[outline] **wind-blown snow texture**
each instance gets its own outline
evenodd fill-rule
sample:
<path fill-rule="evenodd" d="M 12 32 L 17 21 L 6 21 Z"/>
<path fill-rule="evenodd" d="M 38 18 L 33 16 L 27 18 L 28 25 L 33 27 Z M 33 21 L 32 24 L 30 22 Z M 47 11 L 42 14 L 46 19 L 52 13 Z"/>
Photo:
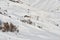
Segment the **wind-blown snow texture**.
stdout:
<path fill-rule="evenodd" d="M 60 12 L 59 9 L 60 11 L 59 5 L 60 7 L 59 3 L 60 4 L 59 0 L 22 0 L 17 2 L 13 2 L 9 0 L 0 0 L 0 20 L 3 22 L 11 22 L 16 25 L 19 30 L 19 33 L 15 32 L 2 32 L 0 29 L 0 40 L 60 40 Z M 27 15 L 27 17 L 23 17 L 26 15 Z"/>

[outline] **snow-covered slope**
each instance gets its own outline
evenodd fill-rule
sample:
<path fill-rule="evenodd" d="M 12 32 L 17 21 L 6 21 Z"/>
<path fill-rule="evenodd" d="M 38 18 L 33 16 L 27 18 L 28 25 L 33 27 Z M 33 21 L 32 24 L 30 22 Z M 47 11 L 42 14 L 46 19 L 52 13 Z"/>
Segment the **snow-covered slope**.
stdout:
<path fill-rule="evenodd" d="M 29 3 L 30 1 L 28 0 L 27 1 L 21 0 L 19 3 L 13 2 L 8 0 L 0 0 L 0 12 L 2 12 L 2 14 L 0 13 L 0 19 L 2 22 L 10 22 L 16 25 L 19 30 L 19 33 L 16 32 L 2 32 L 2 31 L 0 31 L 0 40 L 60 40 L 60 21 L 59 20 L 60 20 L 60 16 L 57 14 L 52 13 L 42 10 L 36 8 L 36 7 L 33 6 L 30 6 L 33 3 L 34 5 L 36 5 L 36 3 L 39 3 L 40 4 L 40 1 L 34 0 L 33 1 L 31 0 L 32 2 L 31 4 Z M 25 15 L 28 15 L 29 17 L 24 17 Z M 29 24 L 29 22 L 32 22 L 32 24 Z M 36 3 L 33 3 L 33 1 L 35 1 Z M 24 20 L 25 21 L 26 20 L 26 22 L 21 21 Z M 28 9 L 30 9 L 28 10 Z M 29 2 L 28 1 L 29 1 Z M 22 2 L 22 3 L 21 3 Z M 30 4 L 30 5 L 29 5 Z M 43 5 L 44 6 L 44 5 Z M 57 16 L 58 15 L 58 16 Z M 30 21 L 29 21 L 30 20 Z"/>

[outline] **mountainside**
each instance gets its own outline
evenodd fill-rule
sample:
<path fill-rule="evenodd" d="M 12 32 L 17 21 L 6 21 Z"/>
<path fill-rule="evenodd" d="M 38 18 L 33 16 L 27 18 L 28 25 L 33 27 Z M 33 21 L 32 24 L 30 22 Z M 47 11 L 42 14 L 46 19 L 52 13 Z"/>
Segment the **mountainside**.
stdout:
<path fill-rule="evenodd" d="M 3 23 L 6 22 L 11 23 L 15 25 L 19 31 L 18 32 L 14 31 L 16 32 L 9 32 L 11 31 L 6 32 L 2 32 L 2 30 L 0 30 L 0 40 L 60 40 L 60 18 L 59 9 L 57 9 L 58 11 L 57 13 L 54 8 L 56 6 L 58 7 L 60 5 L 56 5 L 59 4 L 57 0 L 48 0 L 50 1 L 46 0 L 47 1 L 43 0 L 37 0 L 39 1 L 35 0 L 25 0 L 27 1 L 23 0 L 0 0 L 0 25 L 1 27 L 1 23 L 3 27 Z M 50 10 L 52 9 L 55 11 Z M 55 6 L 53 6 L 54 4 Z"/>

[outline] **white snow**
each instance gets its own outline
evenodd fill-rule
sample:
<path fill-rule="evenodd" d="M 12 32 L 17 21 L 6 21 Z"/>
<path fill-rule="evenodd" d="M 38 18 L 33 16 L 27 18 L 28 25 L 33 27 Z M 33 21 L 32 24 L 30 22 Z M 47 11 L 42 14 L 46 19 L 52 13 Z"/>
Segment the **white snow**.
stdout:
<path fill-rule="evenodd" d="M 58 5 L 56 4 L 57 1 L 56 0 L 49 0 L 49 1 L 48 0 L 45 1 L 45 0 L 31 0 L 29 1 L 29 0 L 26 0 L 26 1 L 25 0 L 21 0 L 23 3 L 21 4 L 21 3 L 16 3 L 8 0 L 0 0 L 0 7 L 1 9 L 0 9 L 0 12 L 2 12 L 3 13 L 3 15 L 2 14 L 0 14 L 0 19 L 2 22 L 11 22 L 16 25 L 19 30 L 19 33 L 16 32 L 3 32 L 0 30 L 0 40 L 60 40 L 60 14 L 59 14 L 55 12 L 55 13 L 53 12 L 47 11 L 50 10 L 50 8 L 52 5 L 51 4 L 53 4 L 53 1 L 55 5 Z M 25 23 L 19 20 L 27 20 L 30 19 L 33 23 L 32 24 Z M 29 16 L 32 16 L 30 18 L 24 18 L 24 15 L 29 15 Z M 28 9 L 30 9 L 28 14 Z M 38 26 L 41 26 L 41 28 L 39 28 Z M 7 10 L 7 12 L 3 10 Z M 37 21 L 37 17 L 39 17 Z M 5 12 L 7 15 L 4 14 Z M 48 9 L 46 9 L 48 7 Z M 11 16 L 11 18 L 9 16 Z M 30 6 L 30 5 L 32 5 Z M 40 5 L 42 5 L 40 6 Z M 42 10 L 42 9 L 44 9 Z M 57 25 L 57 24 L 59 24 Z M 32 1 L 32 2 L 31 1 Z M 51 2 L 52 2 L 52 3 Z M 48 4 L 47 3 L 48 3 Z M 51 4 L 50 3 L 51 3 Z M 29 5 L 30 4 L 30 5 Z M 54 7 L 54 6 L 53 7 Z M 46 7 L 46 8 L 45 7 Z M 52 8 L 51 8 L 52 9 Z M 46 10 L 45 9 L 46 9 Z"/>

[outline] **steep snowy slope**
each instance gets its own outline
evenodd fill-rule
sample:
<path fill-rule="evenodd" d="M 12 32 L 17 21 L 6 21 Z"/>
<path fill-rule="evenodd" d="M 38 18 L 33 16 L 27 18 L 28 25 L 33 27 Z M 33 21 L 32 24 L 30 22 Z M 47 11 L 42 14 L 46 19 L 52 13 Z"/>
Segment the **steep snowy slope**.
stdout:
<path fill-rule="evenodd" d="M 8 21 L 9 22 L 10 21 L 11 22 L 18 26 L 19 25 L 18 29 L 20 30 L 19 33 L 13 32 L 15 33 L 7 32 L 1 32 L 0 30 L 0 35 L 1 35 L 0 39 L 3 40 L 38 40 L 36 39 L 41 40 L 39 39 L 44 40 L 59 40 L 60 38 L 59 39 L 60 36 L 58 34 L 52 33 L 48 31 L 40 29 L 39 31 L 36 27 L 35 29 L 34 26 L 23 23 L 16 20 L 14 23 L 14 19 L 11 19 L 6 16 L 0 15 L 0 16 L 2 19 L 1 20 L 5 19 L 4 20 L 5 22 Z M 18 23 L 19 24 L 17 24 L 17 23 Z M 4 36 L 5 36 L 5 37 L 4 38 Z M 16 24 L 15 24 L 15 23 L 16 23 Z"/>
<path fill-rule="evenodd" d="M 2 22 L 11 22 L 16 25 L 19 30 L 19 33 L 16 32 L 2 32 L 2 31 L 0 31 L 0 40 L 60 40 L 60 22 L 59 23 L 56 17 L 56 21 L 54 16 L 56 15 L 48 12 L 45 12 L 46 11 L 38 10 L 39 9 L 29 6 L 27 2 L 25 3 L 25 1 L 23 0 L 22 1 L 24 2 L 22 5 L 21 3 L 16 3 L 16 2 L 13 2 L 8 0 L 4 0 L 2 1 L 2 0 L 0 1 L 0 12 L 2 12 L 2 14 L 0 14 L 0 19 Z M 25 15 L 29 15 L 29 17 L 24 17 Z M 29 22 L 32 22 L 32 24 L 29 24 Z M 24 21 L 21 21 L 21 20 L 24 20 Z M 28 9 L 30 9 L 30 11 Z M 39 11 L 41 11 L 39 12 Z M 36 0 L 35 0 L 36 1 Z M 28 12 L 29 11 L 29 12 Z M 29 21 L 30 20 L 30 21 Z M 25 22 L 24 22 L 25 21 Z"/>

